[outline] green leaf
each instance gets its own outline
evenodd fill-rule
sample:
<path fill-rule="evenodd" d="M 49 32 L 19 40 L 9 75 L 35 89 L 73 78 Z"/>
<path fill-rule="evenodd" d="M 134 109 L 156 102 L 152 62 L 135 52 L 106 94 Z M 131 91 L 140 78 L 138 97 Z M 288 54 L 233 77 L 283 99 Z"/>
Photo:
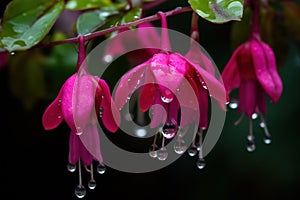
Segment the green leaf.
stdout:
<path fill-rule="evenodd" d="M 77 33 L 83 35 L 94 31 L 99 25 L 103 24 L 108 16 L 109 16 L 107 12 L 104 12 L 99 10 L 95 10 L 95 11 L 86 12 L 79 16 L 76 23 Z"/>
<path fill-rule="evenodd" d="M 20 50 L 24 50 L 28 49 L 37 44 L 45 37 L 50 30 L 52 26 L 62 11 L 64 6 L 64 2 L 59 0 L 38 0 L 40 1 L 32 0 L 13 0 L 8 6 L 4 14 L 2 29 L 0 33 L 0 46 L 10 51 Z"/>
<path fill-rule="evenodd" d="M 125 1 L 115 3 L 111 0 L 69 0 L 66 5 L 65 8 L 69 10 L 78 10 L 95 9 L 99 9 L 109 11 L 114 11 L 118 10 L 123 7 L 128 3 Z"/>
<path fill-rule="evenodd" d="M 41 53 L 40 49 L 34 49 L 32 50 L 24 51 L 16 53 L 15 55 L 11 57 L 9 64 L 10 85 L 12 93 L 19 99 L 25 108 L 29 110 L 33 108 L 38 101 L 42 99 L 47 95 L 45 85 L 45 80 L 44 65 L 43 67 L 45 57 Z"/>
<path fill-rule="evenodd" d="M 141 18 L 142 10 L 140 7 L 134 7 L 134 8 L 126 13 L 123 17 L 121 21 L 122 24 L 125 23 L 131 22 Z"/>
<path fill-rule="evenodd" d="M 234 20 L 239 22 L 243 15 L 243 0 L 189 0 L 189 2 L 192 8 L 198 15 L 207 20 L 214 23 L 223 23 Z"/>

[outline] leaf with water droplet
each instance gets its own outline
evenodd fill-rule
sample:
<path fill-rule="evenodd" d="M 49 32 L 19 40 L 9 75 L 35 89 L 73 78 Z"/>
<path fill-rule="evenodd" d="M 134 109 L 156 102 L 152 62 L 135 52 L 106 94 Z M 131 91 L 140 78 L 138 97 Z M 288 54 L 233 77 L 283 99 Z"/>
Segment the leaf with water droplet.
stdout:
<path fill-rule="evenodd" d="M 64 6 L 64 1 L 60 0 L 42 0 L 38 1 L 34 0 L 15 0 L 10 2 L 6 9 L 4 14 L 2 26 L 2 30 L 0 33 L 0 46 L 10 51 L 20 50 L 24 50 L 28 49 L 37 44 L 45 37 L 50 30 L 56 20 L 59 16 L 63 10 Z"/>
<path fill-rule="evenodd" d="M 234 20 L 240 21 L 243 15 L 243 11 L 244 7 L 243 4 L 243 0 L 200 0 L 202 1 L 196 0 L 189 0 L 189 2 L 194 11 L 200 16 L 205 19 L 211 22 L 216 23 L 223 23 Z"/>
<path fill-rule="evenodd" d="M 114 11 L 122 9 L 124 9 L 127 4 L 127 2 L 126 1 L 122 1 L 104 0 L 69 0 L 66 5 L 65 8 L 68 10 L 79 10 L 96 9 L 100 9 L 104 11 Z"/>
<path fill-rule="evenodd" d="M 77 34 L 81 34 L 83 35 L 92 32 L 98 28 L 96 27 L 102 26 L 105 21 L 109 15 L 103 15 L 103 12 L 98 10 L 96 10 L 94 11 L 86 12 L 80 15 L 77 20 L 76 23 Z"/>

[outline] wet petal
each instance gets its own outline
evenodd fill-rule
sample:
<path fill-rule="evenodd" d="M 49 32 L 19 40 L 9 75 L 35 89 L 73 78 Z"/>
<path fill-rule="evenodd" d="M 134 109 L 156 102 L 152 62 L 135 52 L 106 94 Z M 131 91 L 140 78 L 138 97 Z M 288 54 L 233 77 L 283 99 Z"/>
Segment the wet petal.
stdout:
<path fill-rule="evenodd" d="M 119 111 L 116 106 L 113 100 L 112 99 L 109 86 L 107 84 L 104 80 L 100 79 L 99 81 L 99 85 L 101 86 L 103 93 L 103 97 L 101 105 L 103 108 L 102 120 L 105 127 L 111 132 L 116 132 L 120 124 L 120 115 Z"/>
<path fill-rule="evenodd" d="M 253 58 L 254 65 L 256 74 L 259 81 L 262 86 L 271 99 L 272 103 L 276 103 L 279 99 L 282 93 L 283 87 L 282 82 L 277 70 L 276 61 L 275 56 L 272 49 L 266 44 L 262 42 L 253 42 L 252 46 Z"/>
<path fill-rule="evenodd" d="M 98 131 L 97 124 L 95 123 L 90 123 L 86 128 L 85 127 L 84 134 L 80 135 L 80 139 L 82 144 L 81 154 L 81 158 L 84 164 L 89 165 L 90 165 L 93 159 L 94 159 L 101 163 L 103 162 L 103 158 L 101 153 L 100 144 L 100 137 Z"/>
<path fill-rule="evenodd" d="M 68 158 L 70 163 L 74 165 L 78 162 L 80 153 L 80 141 L 79 136 L 75 134 L 75 131 L 71 131 L 69 141 L 69 158 Z"/>
<path fill-rule="evenodd" d="M 239 87 L 240 83 L 240 77 L 238 68 L 237 63 L 237 55 L 243 46 L 239 46 L 234 52 L 230 59 L 226 65 L 222 73 L 222 79 L 224 83 L 226 89 L 228 93 L 230 93 L 232 89 Z"/>
<path fill-rule="evenodd" d="M 148 53 L 153 55 L 159 52 L 158 48 L 160 48 L 160 37 L 157 32 L 155 27 L 153 27 L 151 23 L 143 23 L 138 26 L 137 33 L 139 40 L 141 43 L 141 47 L 146 48 L 148 49 L 145 50 L 149 52 Z M 152 47 L 153 48 L 148 48 L 150 47 Z M 156 48 L 158 49 L 153 49 Z"/>
<path fill-rule="evenodd" d="M 201 87 L 199 87 L 198 102 L 199 103 L 200 117 L 199 124 L 200 128 L 206 129 L 208 127 L 209 109 L 209 96 L 208 91 Z"/>
<path fill-rule="evenodd" d="M 43 115 L 42 119 L 42 123 L 44 127 L 46 130 L 50 130 L 56 128 L 63 120 L 63 118 L 61 104 L 63 93 L 63 87 L 64 87 L 63 85 L 58 94 L 58 95 L 52 103 L 48 106 Z"/>
<path fill-rule="evenodd" d="M 149 61 L 135 67 L 129 71 L 124 75 L 122 77 L 119 83 L 115 92 L 114 97 L 116 105 L 119 110 L 125 105 L 128 100 L 128 98 L 135 90 L 141 83 L 141 79 L 143 78 L 143 73 L 144 75 L 145 70 L 149 63 Z"/>
<path fill-rule="evenodd" d="M 245 81 L 242 81 L 240 86 L 239 93 L 239 105 L 238 109 L 240 112 L 244 112 L 248 117 L 251 117 L 254 112 L 255 112 L 257 104 L 257 90 L 258 84 L 256 80 L 249 80 Z"/>
<path fill-rule="evenodd" d="M 153 84 L 147 84 L 142 87 L 140 98 L 140 108 L 142 112 L 145 112 L 149 110 L 150 108 L 154 103 L 156 91 L 157 90 L 155 85 Z"/>
<path fill-rule="evenodd" d="M 167 118 L 167 104 L 162 102 L 161 100 L 161 96 L 160 92 L 157 92 L 155 96 L 155 98 L 154 105 L 151 107 L 152 111 L 152 116 L 150 126 L 150 128 L 155 128 L 166 122 Z"/>

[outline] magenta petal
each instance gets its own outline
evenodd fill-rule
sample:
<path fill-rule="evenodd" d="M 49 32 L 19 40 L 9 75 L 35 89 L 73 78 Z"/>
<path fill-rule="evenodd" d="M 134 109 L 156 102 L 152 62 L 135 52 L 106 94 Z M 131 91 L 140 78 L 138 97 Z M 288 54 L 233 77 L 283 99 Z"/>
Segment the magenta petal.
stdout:
<path fill-rule="evenodd" d="M 201 77 L 204 81 L 209 91 L 210 95 L 218 101 L 221 106 L 225 109 L 225 103 L 226 103 L 228 98 L 227 95 L 225 88 L 221 82 L 219 81 L 212 75 L 197 65 L 187 60 L 182 55 L 178 54 L 178 56 L 182 57 L 182 59 L 184 59 L 196 70 L 197 70 Z"/>
<path fill-rule="evenodd" d="M 283 87 L 282 82 L 278 73 L 277 69 L 275 56 L 272 49 L 266 44 L 262 42 L 253 42 L 251 47 L 253 55 L 253 60 L 256 74 L 259 81 L 262 86 L 271 99 L 272 103 L 276 103 L 279 99 L 282 93 Z"/>
<path fill-rule="evenodd" d="M 240 112 L 245 112 L 246 115 L 251 118 L 252 114 L 255 113 L 256 108 L 257 104 L 256 99 L 257 101 L 257 92 L 258 82 L 257 84 L 256 80 L 248 80 L 241 82 L 241 83 L 239 91 L 239 106 L 238 108 Z"/>
<path fill-rule="evenodd" d="M 200 111 L 200 117 L 199 124 L 200 128 L 205 129 L 208 127 L 209 109 L 209 98 L 208 91 L 201 87 L 199 87 L 199 92 L 198 99 Z"/>
<path fill-rule="evenodd" d="M 104 80 L 100 79 L 99 81 L 99 85 L 101 86 L 103 93 L 103 97 L 101 105 L 103 107 L 102 120 L 104 125 L 108 130 L 112 132 L 116 132 L 120 124 L 120 113 L 111 97 L 110 89 L 106 82 Z"/>
<path fill-rule="evenodd" d="M 80 140 L 78 135 L 76 135 L 74 131 L 71 131 L 70 135 L 69 144 L 69 156 L 68 158 L 70 163 L 74 165 L 78 162 L 79 158 L 80 146 Z"/>
<path fill-rule="evenodd" d="M 42 123 L 44 127 L 46 130 L 50 130 L 56 128 L 63 120 L 63 118 L 61 104 L 63 93 L 63 87 L 64 87 L 63 85 L 58 94 L 58 95 L 52 103 L 48 106 L 43 115 L 42 119 Z"/>
<path fill-rule="evenodd" d="M 121 79 L 116 90 L 114 97 L 116 105 L 119 110 L 125 105 L 128 100 L 128 97 L 135 91 L 136 87 L 138 87 L 140 83 L 145 70 L 149 63 L 149 61 L 135 67 L 126 73 Z"/>
<path fill-rule="evenodd" d="M 6 65 L 8 61 L 8 57 L 9 58 L 8 52 L 0 52 L 0 69 Z"/>
<path fill-rule="evenodd" d="M 154 106 L 153 104 L 152 109 L 152 116 L 150 126 L 150 128 L 154 128 L 160 126 L 160 125 L 165 123 L 167 119 L 167 104 L 163 103 L 161 100 L 161 95 L 158 91 L 155 96 Z"/>
<path fill-rule="evenodd" d="M 172 102 L 168 104 L 168 120 L 167 118 L 168 122 L 169 122 L 173 123 L 176 127 L 177 129 L 178 123 L 178 116 L 179 104 L 177 99 L 175 98 Z"/>
<path fill-rule="evenodd" d="M 267 110 L 266 101 L 266 96 L 265 91 L 261 88 L 260 84 L 257 88 L 257 106 L 258 112 L 262 114 L 266 114 Z"/>
<path fill-rule="evenodd" d="M 157 48 L 161 46 L 160 43 L 160 37 L 157 32 L 155 27 L 153 27 L 151 23 L 143 23 L 138 26 L 137 33 L 139 40 L 141 43 L 141 47 L 155 47 Z M 153 55 L 153 54 L 158 53 L 158 51 L 154 49 L 147 49 L 148 52 Z"/>
<path fill-rule="evenodd" d="M 212 61 L 205 53 L 203 49 L 201 49 L 200 45 L 195 41 L 194 40 L 191 44 L 190 50 L 189 51 L 185 56 L 187 59 L 203 68 L 208 72 L 213 75 L 215 75 L 215 70 L 214 65 Z"/>
<path fill-rule="evenodd" d="M 81 156 L 81 158 L 84 164 L 89 165 L 90 165 L 93 159 L 94 159 L 101 163 L 103 162 L 103 158 L 101 153 L 100 144 L 100 137 L 98 132 L 97 125 L 96 123 L 91 123 L 85 128 L 84 133 L 85 134 L 80 135 L 80 139 L 82 143 Z"/>
<path fill-rule="evenodd" d="M 155 55 L 154 55 L 152 59 L 151 60 L 151 70 L 155 78 L 157 83 L 161 86 L 163 86 L 169 90 L 174 93 L 179 87 L 185 74 L 187 69 L 186 70 L 187 65 L 186 61 L 176 54 L 170 54 L 160 53 Z"/>
<path fill-rule="evenodd" d="M 237 55 L 239 52 L 241 48 L 243 48 L 242 44 L 241 46 L 240 46 L 236 49 L 225 67 L 222 73 L 222 79 L 224 83 L 226 89 L 229 94 L 232 89 L 239 87 L 240 83 L 240 77 L 238 68 L 237 63 Z"/>
<path fill-rule="evenodd" d="M 157 90 L 154 84 L 147 84 L 142 87 L 140 98 L 140 108 L 142 112 L 145 112 L 149 110 L 154 103 L 156 91 Z"/>

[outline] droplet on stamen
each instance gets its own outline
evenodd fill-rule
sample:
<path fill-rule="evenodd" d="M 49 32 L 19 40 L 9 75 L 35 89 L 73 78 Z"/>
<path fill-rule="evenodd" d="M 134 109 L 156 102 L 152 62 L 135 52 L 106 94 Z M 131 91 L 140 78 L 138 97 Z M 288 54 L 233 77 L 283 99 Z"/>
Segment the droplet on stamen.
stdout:
<path fill-rule="evenodd" d="M 258 114 L 257 113 L 253 113 L 251 117 L 253 120 L 258 118 Z"/>
<path fill-rule="evenodd" d="M 238 108 L 238 102 L 237 101 L 233 101 L 229 103 L 228 106 L 230 109 L 234 109 L 233 110 Z"/>
<path fill-rule="evenodd" d="M 157 156 L 158 146 L 156 144 L 152 144 L 149 149 L 149 156 L 152 158 L 156 158 Z"/>
<path fill-rule="evenodd" d="M 203 158 L 199 158 L 197 162 L 196 163 L 197 168 L 200 169 L 200 170 L 205 168 L 206 164 L 205 160 Z"/>
<path fill-rule="evenodd" d="M 159 160 L 163 161 L 167 159 L 168 155 L 167 149 L 164 147 L 160 148 L 157 152 L 157 156 L 158 160 Z"/>
<path fill-rule="evenodd" d="M 89 189 L 93 189 L 92 190 L 96 188 L 96 181 L 94 179 L 90 179 L 92 180 L 89 180 L 88 185 Z"/>
<path fill-rule="evenodd" d="M 82 185 L 78 185 L 75 189 L 75 193 L 76 197 L 81 198 L 85 197 L 86 193 L 86 190 L 84 186 Z"/>
<path fill-rule="evenodd" d="M 264 143 L 268 145 L 269 144 L 271 144 L 272 140 L 271 141 L 271 136 L 265 136 L 264 141 Z"/>
<path fill-rule="evenodd" d="M 15 53 L 13 50 L 11 53 L 10 51 L 10 55 L 13 55 L 11 56 L 15 55 Z"/>
<path fill-rule="evenodd" d="M 251 152 L 255 151 L 256 147 L 254 141 L 248 141 L 247 145 L 246 148 L 247 146 L 247 151 L 250 152 Z"/>
<path fill-rule="evenodd" d="M 189 156 L 193 157 L 197 155 L 197 151 L 198 152 L 196 147 L 194 146 L 193 146 L 189 148 L 188 151 Z"/>
<path fill-rule="evenodd" d="M 187 147 L 184 140 L 181 138 L 179 138 L 174 144 L 174 149 L 175 153 L 179 154 L 180 155 L 184 153 L 186 151 Z"/>

